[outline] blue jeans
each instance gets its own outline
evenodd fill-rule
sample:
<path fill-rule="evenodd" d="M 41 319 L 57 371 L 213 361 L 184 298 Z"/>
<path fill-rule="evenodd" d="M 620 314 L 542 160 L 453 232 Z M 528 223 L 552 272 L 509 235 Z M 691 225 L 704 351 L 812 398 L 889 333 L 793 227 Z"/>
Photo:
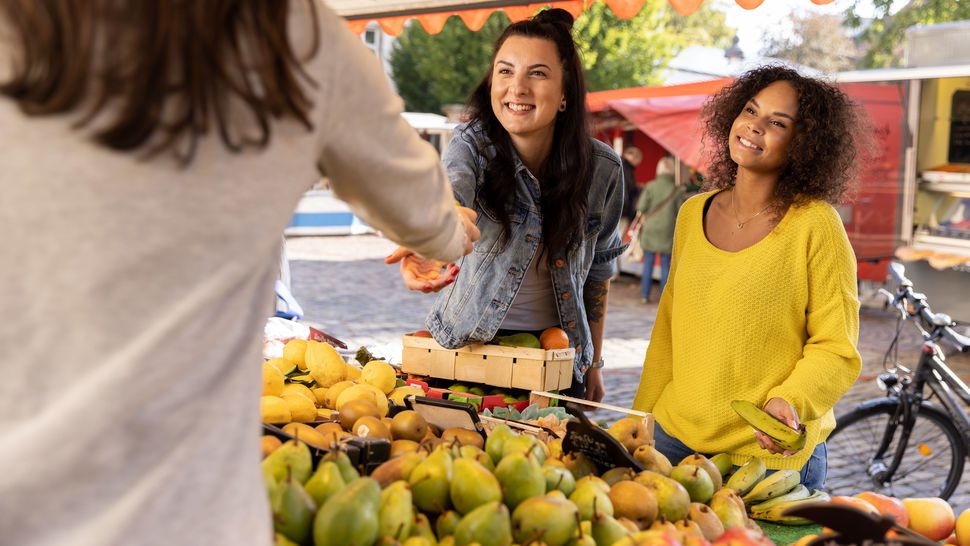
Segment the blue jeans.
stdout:
<path fill-rule="evenodd" d="M 641 298 L 648 298 L 652 283 L 652 277 L 655 259 L 655 255 L 659 254 L 661 271 L 659 282 L 659 294 L 662 294 L 668 278 L 670 269 L 671 253 L 658 253 L 644 251 L 644 255 L 643 268 L 641 278 Z"/>
<path fill-rule="evenodd" d="M 800 472 L 801 483 L 811 491 L 822 488 L 827 474 L 827 447 L 824 442 L 817 445 L 813 453 Z M 675 465 L 685 458 L 695 452 L 675 437 L 668 435 L 655 420 L 654 425 L 654 432 L 655 448 L 669 459 L 671 464 Z M 776 471 L 768 469 L 767 475 Z M 704 454 L 709 457 L 714 454 Z"/>

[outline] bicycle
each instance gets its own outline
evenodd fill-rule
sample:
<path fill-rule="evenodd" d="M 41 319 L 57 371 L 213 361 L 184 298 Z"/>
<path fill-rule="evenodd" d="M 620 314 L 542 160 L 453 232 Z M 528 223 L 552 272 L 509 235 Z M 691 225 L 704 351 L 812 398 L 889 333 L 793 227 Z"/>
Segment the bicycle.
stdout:
<path fill-rule="evenodd" d="M 947 500 L 959 484 L 970 445 L 970 419 L 953 394 L 970 405 L 970 389 L 945 363 L 945 356 L 938 343 L 942 340 L 963 352 L 970 352 L 970 339 L 953 330 L 954 323 L 948 315 L 931 311 L 924 294 L 914 292 L 912 282 L 907 279 L 902 264 L 890 263 L 890 273 L 898 287 L 895 295 L 884 289 L 879 290 L 899 313 L 896 332 L 884 359 L 885 372 L 878 376 L 877 385 L 887 393 L 885 397 L 865 401 L 837 419 L 837 426 L 827 440 L 829 457 L 844 460 L 847 464 L 829 468 L 825 486 L 832 495 L 853 495 L 864 490 L 879 492 L 900 498 L 937 496 Z M 913 371 L 898 363 L 898 343 L 903 324 L 910 320 L 923 336 L 923 342 L 920 357 Z"/>

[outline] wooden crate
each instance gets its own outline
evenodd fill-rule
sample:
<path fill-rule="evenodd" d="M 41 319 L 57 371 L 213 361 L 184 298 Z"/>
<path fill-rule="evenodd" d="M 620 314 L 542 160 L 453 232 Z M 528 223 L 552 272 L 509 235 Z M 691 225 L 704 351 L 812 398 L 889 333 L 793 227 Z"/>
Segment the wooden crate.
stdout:
<path fill-rule="evenodd" d="M 431 338 L 408 336 L 403 336 L 402 371 L 406 373 L 444 379 L 484 384 L 500 387 L 544 391 L 565 389 L 571 385 L 575 348 L 548 350 L 475 344 L 457 349 L 444 349 Z"/>

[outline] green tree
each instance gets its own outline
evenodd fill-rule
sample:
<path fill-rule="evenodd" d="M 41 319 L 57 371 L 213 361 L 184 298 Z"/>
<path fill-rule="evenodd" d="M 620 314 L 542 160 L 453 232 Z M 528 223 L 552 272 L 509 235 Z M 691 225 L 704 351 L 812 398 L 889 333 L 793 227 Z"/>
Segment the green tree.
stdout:
<path fill-rule="evenodd" d="M 845 31 L 842 16 L 807 12 L 796 12 L 791 15 L 792 29 L 778 32 L 766 32 L 761 39 L 765 45 L 761 51 L 762 55 L 783 59 L 814 68 L 824 72 L 833 73 L 853 68 L 858 58 L 857 46 Z"/>
<path fill-rule="evenodd" d="M 713 8 L 708 3 L 689 17 L 681 17 L 672 10 L 666 0 L 649 0 L 638 15 L 628 20 L 620 20 L 601 2 L 594 3 L 575 23 L 574 32 L 587 74 L 587 84 L 590 91 L 659 84 L 659 73 L 674 56 L 686 47 L 693 45 L 728 46 L 734 31 L 726 25 L 724 13 Z M 488 71 L 492 46 L 509 21 L 503 12 L 495 12 L 479 32 L 469 31 L 458 17 L 451 17 L 439 35 L 428 35 L 419 24 L 412 23 L 402 33 L 395 45 L 390 60 L 394 81 L 409 111 L 440 112 L 443 104 L 464 103 L 468 95 Z"/>
<path fill-rule="evenodd" d="M 911 0 L 903 7 L 893 14 L 892 7 L 899 0 L 856 0 L 847 12 L 847 23 L 854 28 L 864 28 L 859 37 L 862 44 L 867 50 L 861 61 L 862 66 L 869 68 L 900 66 L 903 61 L 903 49 L 905 45 L 905 32 L 908 27 L 920 24 L 932 24 L 970 19 L 970 0 Z M 858 12 L 859 5 L 873 5 L 875 15 L 868 25 Z"/>

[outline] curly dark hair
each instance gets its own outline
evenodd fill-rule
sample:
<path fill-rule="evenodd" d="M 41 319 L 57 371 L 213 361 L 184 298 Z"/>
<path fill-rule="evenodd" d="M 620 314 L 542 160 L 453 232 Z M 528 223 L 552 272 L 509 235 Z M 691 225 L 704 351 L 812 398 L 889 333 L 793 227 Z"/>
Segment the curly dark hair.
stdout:
<path fill-rule="evenodd" d="M 786 66 L 768 65 L 746 72 L 711 98 L 704 106 L 702 116 L 705 121 L 706 145 L 712 147 L 705 189 L 731 188 L 735 184 L 738 166 L 731 158 L 729 150 L 729 136 L 732 125 L 748 101 L 764 88 L 777 81 L 788 81 L 798 94 L 798 115 L 797 130 L 791 146 L 788 163 L 781 173 L 775 192 L 774 212 L 782 212 L 790 206 L 816 199 L 835 205 L 841 202 L 851 188 L 867 145 L 866 117 L 843 91 L 830 83 L 804 76 Z"/>

